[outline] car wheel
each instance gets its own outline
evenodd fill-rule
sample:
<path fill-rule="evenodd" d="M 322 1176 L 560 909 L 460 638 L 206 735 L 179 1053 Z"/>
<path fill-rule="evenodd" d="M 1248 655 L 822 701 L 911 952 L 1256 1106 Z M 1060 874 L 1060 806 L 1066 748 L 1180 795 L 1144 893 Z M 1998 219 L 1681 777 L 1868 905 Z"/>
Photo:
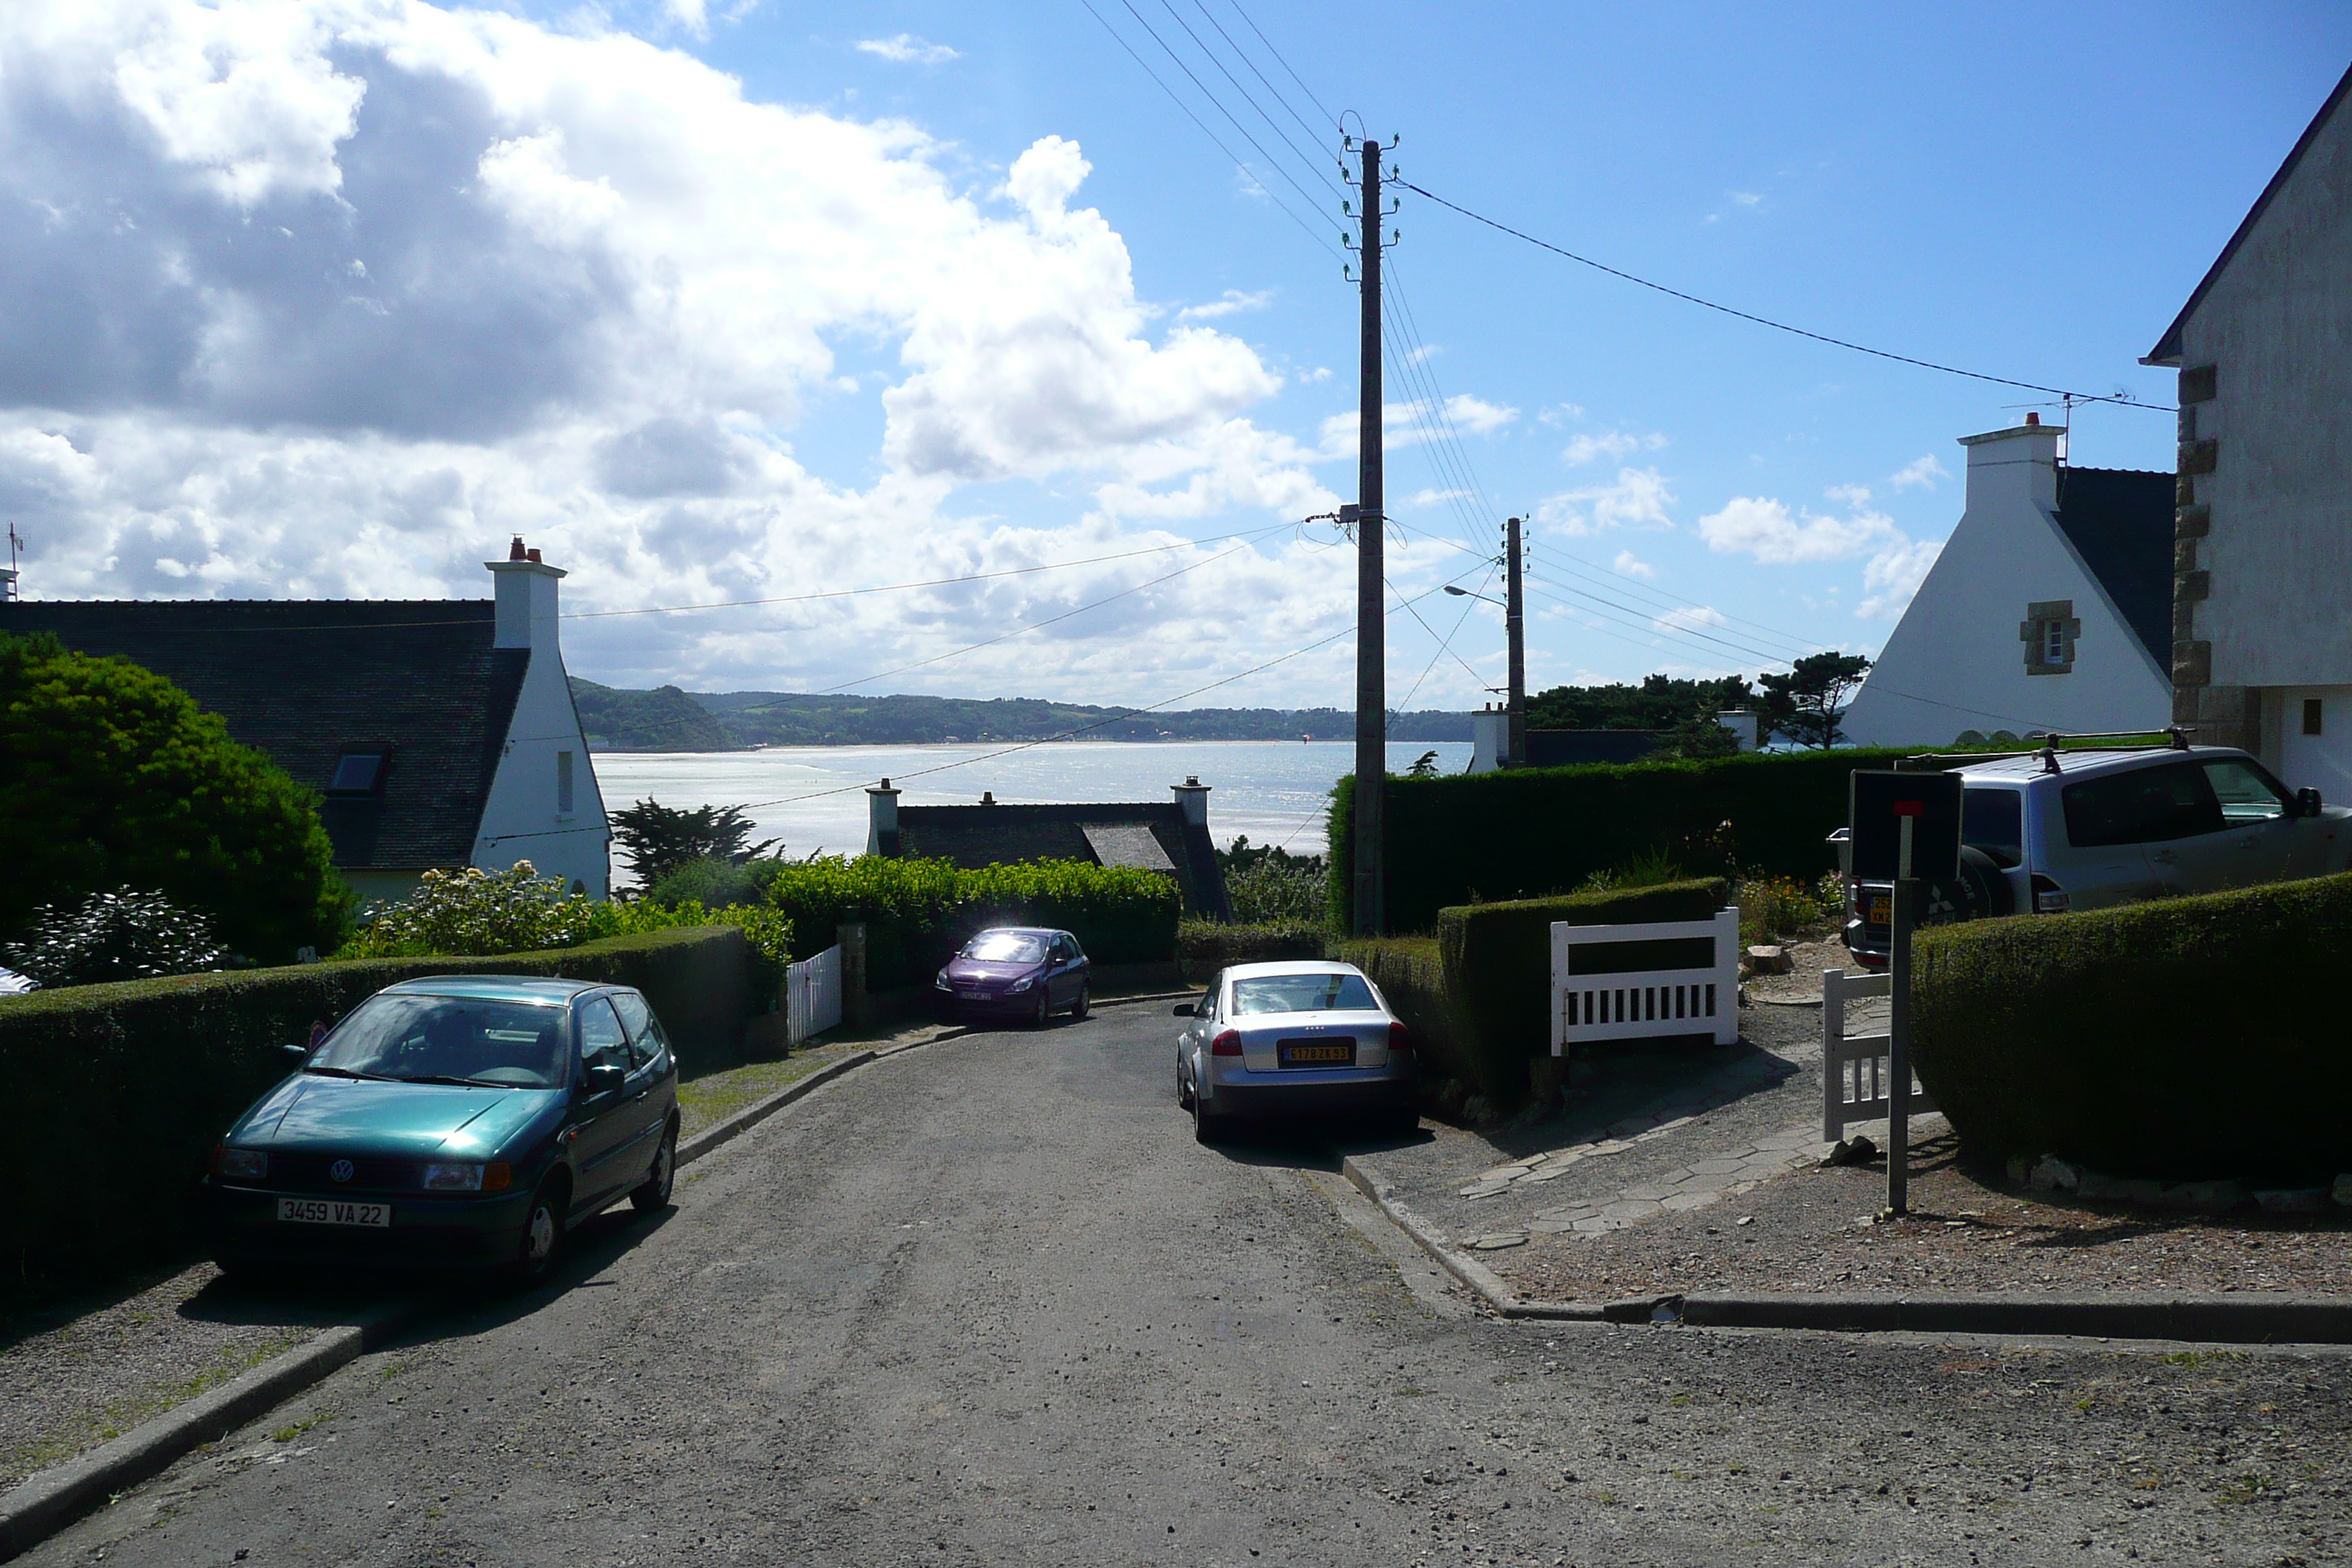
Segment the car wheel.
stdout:
<path fill-rule="evenodd" d="M 1207 1110 L 1207 1101 L 1196 1092 L 1192 1100 L 1196 1141 L 1204 1145 L 1213 1145 L 1222 1142 L 1226 1134 L 1228 1118 L 1212 1113 Z"/>
<path fill-rule="evenodd" d="M 1037 989 L 1028 1022 L 1032 1027 L 1042 1028 L 1047 1025 L 1050 1014 L 1050 997 L 1047 988 L 1041 984 Z"/>
<path fill-rule="evenodd" d="M 665 1131 L 646 1180 L 630 1193 L 630 1202 L 640 1214 L 655 1212 L 669 1206 L 675 1180 L 676 1163 L 677 1125 L 673 1121 Z"/>
<path fill-rule="evenodd" d="M 565 1227 L 566 1191 L 560 1182 L 551 1182 L 541 1187 L 533 1198 L 521 1230 L 510 1270 L 517 1284 L 530 1285 L 547 1278 L 562 1247 Z"/>
<path fill-rule="evenodd" d="M 1193 1107 L 1194 1098 L 1180 1056 L 1176 1075 L 1177 1101 L 1181 1109 L 1190 1110 Z"/>
<path fill-rule="evenodd" d="M 1077 991 L 1070 1007 L 1069 1016 L 1073 1021 L 1082 1020 L 1088 1016 L 1090 1009 L 1090 999 L 1087 988 L 1083 983 Z"/>

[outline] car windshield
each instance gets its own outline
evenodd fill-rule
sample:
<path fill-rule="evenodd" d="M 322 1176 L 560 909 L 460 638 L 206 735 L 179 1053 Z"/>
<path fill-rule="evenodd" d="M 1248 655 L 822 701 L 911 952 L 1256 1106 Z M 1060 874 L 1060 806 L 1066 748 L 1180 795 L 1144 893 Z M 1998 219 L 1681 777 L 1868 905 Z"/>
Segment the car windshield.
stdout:
<path fill-rule="evenodd" d="M 1037 935 L 1011 931 L 990 931 L 973 938 L 962 950 L 961 956 L 978 961 L 1008 963 L 1034 963 L 1045 955 L 1045 940 Z"/>
<path fill-rule="evenodd" d="M 1379 1011 L 1379 1006 L 1366 981 L 1357 974 L 1327 973 L 1268 975 L 1237 979 L 1232 983 L 1232 1013 L 1238 1016 L 1319 1011 Z"/>
<path fill-rule="evenodd" d="M 565 1078 L 566 1015 L 562 1007 L 513 1002 L 417 994 L 378 994 L 353 1010 L 305 1064 L 305 1072 L 405 1081 L 453 1082 L 538 1089 L 560 1088 Z"/>

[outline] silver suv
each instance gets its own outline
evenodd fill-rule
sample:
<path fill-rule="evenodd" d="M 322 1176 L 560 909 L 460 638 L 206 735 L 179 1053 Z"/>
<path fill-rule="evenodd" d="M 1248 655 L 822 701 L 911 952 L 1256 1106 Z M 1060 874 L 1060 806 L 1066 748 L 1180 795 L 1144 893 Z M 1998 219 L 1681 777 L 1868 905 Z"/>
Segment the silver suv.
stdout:
<path fill-rule="evenodd" d="M 1928 920 L 1937 921 L 2077 910 L 2341 872 L 2352 864 L 2352 810 L 2323 805 L 2316 789 L 2290 790 L 2252 756 L 2237 749 L 2177 744 L 2130 750 L 2046 750 L 2003 757 L 1937 759 L 1963 779 L 1963 861 L 1960 885 L 1930 889 Z M 1853 881 L 1844 828 L 1832 835 L 1848 892 L 1845 945 L 1864 966 L 1881 967 L 1887 962 L 1892 886 Z"/>

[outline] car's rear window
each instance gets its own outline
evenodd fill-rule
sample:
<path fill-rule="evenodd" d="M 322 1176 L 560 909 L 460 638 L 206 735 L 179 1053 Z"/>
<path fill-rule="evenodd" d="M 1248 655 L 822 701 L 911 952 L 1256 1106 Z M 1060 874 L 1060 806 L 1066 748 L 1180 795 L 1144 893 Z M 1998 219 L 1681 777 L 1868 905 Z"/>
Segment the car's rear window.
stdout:
<path fill-rule="evenodd" d="M 2023 861 L 2021 792 L 1990 787 L 1963 790 L 1963 843 L 1983 852 L 2002 868 L 2014 868 Z"/>
<path fill-rule="evenodd" d="M 2168 841 L 2220 830 L 2224 826 L 2221 807 L 2202 769 L 2193 762 L 2126 771 L 2069 784 L 2062 790 L 2062 805 L 2069 843 L 2079 848 Z"/>
<path fill-rule="evenodd" d="M 1232 982 L 1232 1014 L 1237 1016 L 1317 1011 L 1378 1011 L 1379 1005 L 1366 982 L 1360 975 L 1342 973 L 1302 973 L 1241 978 Z"/>
<path fill-rule="evenodd" d="M 535 1089 L 559 1088 L 565 1080 L 566 1011 L 559 1006 L 467 998 L 409 994 L 380 994 L 366 1001 L 345 1018 L 306 1064 L 306 1069 L 407 1080 L 431 1079 Z"/>
<path fill-rule="evenodd" d="M 1034 963 L 1045 955 L 1045 942 L 1040 937 L 1025 933 L 999 931 L 982 933 L 967 943 L 961 953 L 962 957 L 987 962 Z"/>

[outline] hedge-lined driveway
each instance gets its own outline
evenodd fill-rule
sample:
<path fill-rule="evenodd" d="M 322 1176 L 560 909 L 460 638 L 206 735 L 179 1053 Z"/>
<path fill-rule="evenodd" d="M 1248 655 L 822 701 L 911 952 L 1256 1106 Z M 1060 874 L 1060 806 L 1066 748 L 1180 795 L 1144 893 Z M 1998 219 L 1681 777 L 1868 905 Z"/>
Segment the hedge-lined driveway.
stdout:
<path fill-rule="evenodd" d="M 445 1320 L 433 1338 L 358 1362 L 307 1396 L 34 1552 L 30 1562 L 134 1563 L 1658 1563 L 2331 1561 L 2346 1554 L 2344 1357 L 2277 1351 L 2169 1362 L 2155 1352 L 1498 1322 L 1430 1312 L 1308 1176 L 1328 1156 L 1307 1143 L 1199 1147 L 1175 1104 L 1166 1007 L 1139 1005 L 1038 1031 L 975 1035 L 886 1059 L 818 1092 L 690 1172 L 667 1221 L 593 1226 L 561 1286 Z"/>

